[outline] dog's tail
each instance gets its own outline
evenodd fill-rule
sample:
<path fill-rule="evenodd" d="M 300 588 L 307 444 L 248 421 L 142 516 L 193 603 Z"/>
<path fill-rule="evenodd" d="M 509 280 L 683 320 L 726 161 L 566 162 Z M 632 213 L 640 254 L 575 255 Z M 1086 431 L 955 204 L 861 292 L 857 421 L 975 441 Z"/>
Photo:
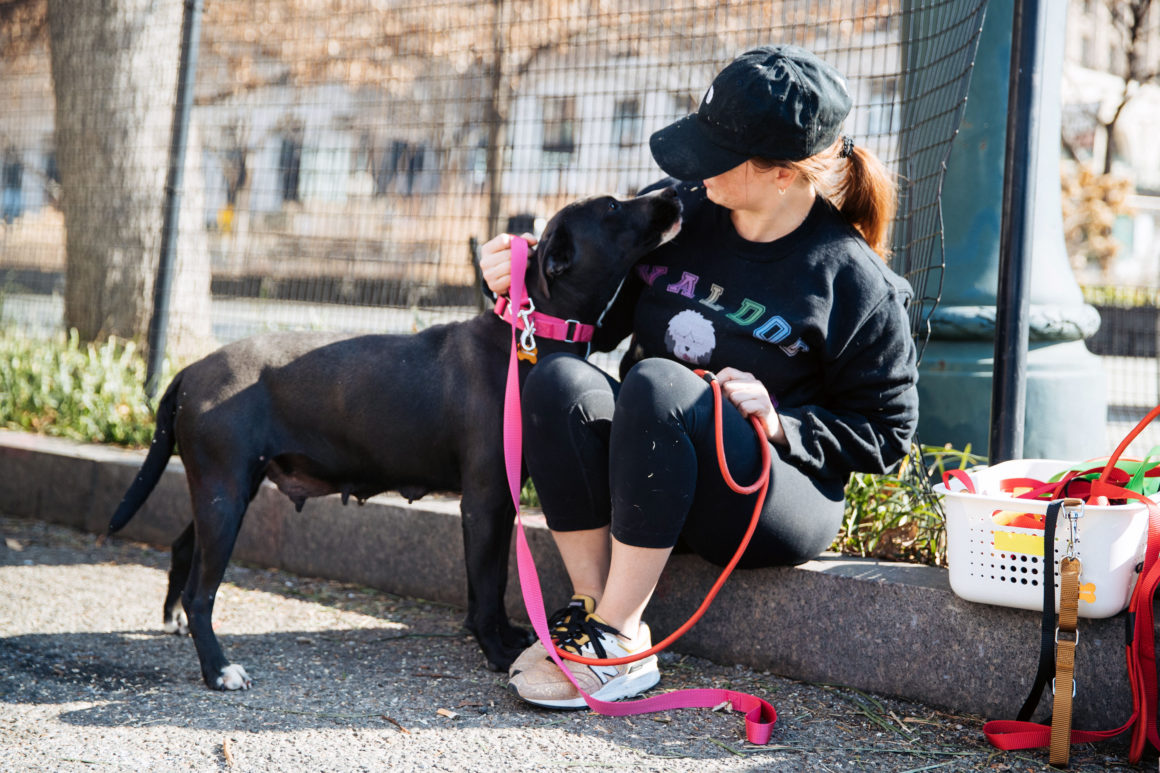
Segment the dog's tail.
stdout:
<path fill-rule="evenodd" d="M 183 377 L 180 372 L 173 380 L 160 400 L 156 413 L 156 425 L 152 443 L 143 464 L 112 517 L 108 527 L 108 533 L 115 533 L 125 526 L 141 507 L 163 475 L 176 444 L 175 421 L 180 383 Z"/>

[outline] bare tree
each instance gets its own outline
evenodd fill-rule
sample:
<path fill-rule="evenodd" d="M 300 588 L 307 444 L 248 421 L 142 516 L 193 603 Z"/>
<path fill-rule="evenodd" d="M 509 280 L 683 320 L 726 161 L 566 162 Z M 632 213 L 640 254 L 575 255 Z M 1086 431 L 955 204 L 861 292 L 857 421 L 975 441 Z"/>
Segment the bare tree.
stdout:
<path fill-rule="evenodd" d="M 1121 58 L 1116 72 L 1123 80 L 1123 89 L 1109 119 L 1102 121 L 1106 136 L 1106 142 L 1103 169 L 1104 175 L 1111 172 L 1116 150 L 1116 126 L 1125 108 L 1142 85 L 1155 82 L 1160 78 L 1160 61 L 1148 55 L 1150 40 L 1160 34 L 1160 25 L 1152 12 L 1154 6 L 1160 6 L 1152 0 L 1105 0 L 1112 24 L 1120 40 L 1120 47 L 1116 50 Z"/>
<path fill-rule="evenodd" d="M 107 0 L 98 4 L 48 0 L 47 16 L 55 97 L 55 139 L 67 236 L 65 323 L 88 341 L 113 335 L 142 341 L 148 328 L 161 238 L 162 205 L 175 97 L 182 11 L 182 3 L 157 3 L 150 0 Z M 209 340 L 209 264 L 199 213 L 203 199 L 196 186 L 185 195 L 169 340 L 172 354 L 196 354 Z M 189 174 L 186 179 L 196 182 L 201 175 Z"/>

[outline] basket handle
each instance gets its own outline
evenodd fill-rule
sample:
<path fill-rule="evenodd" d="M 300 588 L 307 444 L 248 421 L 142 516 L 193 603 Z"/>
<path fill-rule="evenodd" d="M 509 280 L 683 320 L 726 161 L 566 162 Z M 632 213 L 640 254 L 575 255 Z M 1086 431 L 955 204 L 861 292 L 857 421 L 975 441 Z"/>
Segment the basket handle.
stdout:
<path fill-rule="evenodd" d="M 968 493 L 976 493 L 974 482 L 968 473 L 960 469 L 953 469 L 944 471 L 943 476 L 943 484 L 950 491 L 950 482 L 952 479 L 960 482 L 964 486 L 964 490 Z"/>

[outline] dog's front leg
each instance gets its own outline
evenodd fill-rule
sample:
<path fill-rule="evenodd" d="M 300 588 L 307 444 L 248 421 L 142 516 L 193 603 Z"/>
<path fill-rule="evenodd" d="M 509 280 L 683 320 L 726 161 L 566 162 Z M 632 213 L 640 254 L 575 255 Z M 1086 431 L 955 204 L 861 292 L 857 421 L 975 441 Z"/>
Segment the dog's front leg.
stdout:
<path fill-rule="evenodd" d="M 465 625 L 477 639 L 491 670 L 506 671 L 512 662 L 534 639 L 532 633 L 511 624 L 507 616 L 504 600 L 507 581 L 508 559 L 515 511 L 503 480 L 495 480 L 500 486 L 489 486 L 486 492 L 464 490 L 461 508 L 465 556 L 467 572 L 468 606 Z"/>

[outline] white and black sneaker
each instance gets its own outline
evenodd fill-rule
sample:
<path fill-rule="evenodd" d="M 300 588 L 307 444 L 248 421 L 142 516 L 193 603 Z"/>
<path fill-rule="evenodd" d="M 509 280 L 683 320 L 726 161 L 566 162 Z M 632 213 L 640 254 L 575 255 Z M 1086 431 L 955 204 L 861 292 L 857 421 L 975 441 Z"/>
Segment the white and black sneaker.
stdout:
<path fill-rule="evenodd" d="M 587 665 L 565 660 L 564 664 L 585 692 L 601 701 L 614 701 L 639 695 L 657 684 L 660 678 L 656 655 L 623 665 Z M 577 615 L 568 621 L 566 633 L 558 641 L 558 647 L 587 657 L 605 659 L 620 658 L 652 647 L 648 626 L 642 623 L 635 640 L 629 641 L 595 614 L 590 612 L 581 618 Z M 544 656 L 511 676 L 509 686 L 522 699 L 530 703 L 549 708 L 565 709 L 586 707 L 585 699 L 545 652 Z"/>
<path fill-rule="evenodd" d="M 568 605 L 555 611 L 546 621 L 552 641 L 558 643 L 568 635 L 569 625 L 574 618 L 581 619 L 594 612 L 596 603 L 592 597 L 582 594 L 574 594 Z M 543 644 L 538 640 L 525 649 L 509 667 L 509 680 L 521 672 L 539 663 L 546 658 L 551 661 Z"/>

